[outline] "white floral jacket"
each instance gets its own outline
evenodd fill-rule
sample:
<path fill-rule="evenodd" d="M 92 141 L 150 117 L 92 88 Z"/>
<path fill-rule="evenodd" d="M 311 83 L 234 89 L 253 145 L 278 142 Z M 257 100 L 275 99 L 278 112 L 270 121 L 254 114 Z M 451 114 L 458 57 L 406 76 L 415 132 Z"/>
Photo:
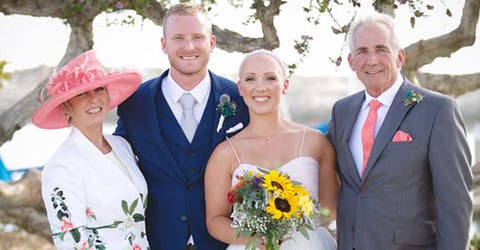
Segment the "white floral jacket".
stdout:
<path fill-rule="evenodd" d="M 54 242 L 57 249 L 113 249 L 117 250 L 130 249 L 138 250 L 149 249 L 149 245 L 145 232 L 144 212 L 147 205 L 147 186 L 144 178 L 136 164 L 135 157 L 128 142 L 119 136 L 105 135 L 114 152 L 127 167 L 131 180 L 119 169 L 115 166 L 77 129 L 72 126 L 72 132 L 66 140 L 48 162 L 42 172 L 42 194 Z"/>

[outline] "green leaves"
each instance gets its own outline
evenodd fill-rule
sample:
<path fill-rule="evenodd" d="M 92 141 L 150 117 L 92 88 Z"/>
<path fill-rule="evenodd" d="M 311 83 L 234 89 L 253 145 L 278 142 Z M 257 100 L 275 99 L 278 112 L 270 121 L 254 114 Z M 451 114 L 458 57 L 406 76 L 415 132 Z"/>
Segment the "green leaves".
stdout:
<path fill-rule="evenodd" d="M 132 215 L 136 208 L 138 203 L 138 198 L 134 200 L 130 206 L 129 207 L 127 201 L 123 200 L 122 200 L 121 204 L 123 212 L 127 215 Z"/>
<path fill-rule="evenodd" d="M 421 102 L 424 98 L 424 96 L 419 93 L 418 93 L 413 90 L 407 90 L 404 92 L 403 103 L 406 105 L 416 104 Z"/>
<path fill-rule="evenodd" d="M 133 214 L 134 211 L 138 203 L 138 198 L 134 200 L 130 206 L 129 214 Z"/>
<path fill-rule="evenodd" d="M 128 203 L 124 200 L 122 200 L 121 204 L 123 212 L 127 215 L 129 215 Z"/>
<path fill-rule="evenodd" d="M 231 99 L 229 95 L 227 94 L 223 94 L 220 96 L 219 103 L 216 109 L 221 115 L 222 116 L 226 118 L 232 116 L 236 114 L 237 108 L 237 104 L 233 101 Z"/>
<path fill-rule="evenodd" d="M 134 213 L 132 217 L 134 220 L 134 222 L 138 222 L 146 220 L 145 219 L 145 218 L 142 214 L 136 213 L 135 214 Z"/>
<path fill-rule="evenodd" d="M 320 4 L 320 12 L 323 13 L 327 10 L 328 6 L 330 1 L 328 0 L 323 0 Z"/>
<path fill-rule="evenodd" d="M 72 236 L 72 237 L 77 244 L 80 241 L 81 235 L 78 229 L 79 228 L 76 228 L 69 231 L 69 232 Z"/>
<path fill-rule="evenodd" d="M 309 235 L 307 230 L 305 229 L 307 228 L 301 227 L 298 231 L 307 239 L 309 239 Z M 312 229 L 308 228 L 311 230 L 314 230 Z"/>
<path fill-rule="evenodd" d="M 247 243 L 245 247 L 246 250 L 253 250 L 257 249 L 257 246 L 261 243 L 259 239 L 256 237 L 253 238 L 247 242 Z"/>
<path fill-rule="evenodd" d="M 142 202 L 143 208 L 146 209 L 148 202 L 148 196 L 149 195 L 145 196 L 141 193 L 139 194 Z"/>

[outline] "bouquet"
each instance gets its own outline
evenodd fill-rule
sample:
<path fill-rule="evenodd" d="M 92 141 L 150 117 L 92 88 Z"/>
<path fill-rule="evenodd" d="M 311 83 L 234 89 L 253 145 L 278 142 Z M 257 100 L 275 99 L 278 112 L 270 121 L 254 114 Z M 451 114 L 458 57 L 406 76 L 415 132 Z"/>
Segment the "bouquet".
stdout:
<path fill-rule="evenodd" d="M 227 197 L 230 204 L 234 207 L 231 215 L 232 221 L 232 226 L 236 231 L 238 237 L 251 237 L 246 246 L 246 250 L 254 250 L 260 243 L 262 239 L 267 250 L 278 250 L 280 246 L 281 242 L 288 240 L 290 236 L 295 230 L 300 232 L 304 237 L 309 238 L 307 230 L 314 230 L 316 220 L 322 215 L 328 216 L 328 209 L 321 209 L 318 202 L 310 197 L 309 192 L 298 182 L 291 180 L 288 175 L 275 170 L 268 171 L 260 169 L 260 173 L 255 173 L 251 171 L 246 172 L 243 176 L 236 176 L 239 180 L 232 188 Z"/>

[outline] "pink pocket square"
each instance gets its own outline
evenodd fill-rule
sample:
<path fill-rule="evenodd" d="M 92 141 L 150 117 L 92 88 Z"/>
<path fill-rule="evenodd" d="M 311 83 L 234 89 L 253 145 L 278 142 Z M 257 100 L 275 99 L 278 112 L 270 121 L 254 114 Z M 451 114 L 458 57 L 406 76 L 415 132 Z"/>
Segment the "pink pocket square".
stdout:
<path fill-rule="evenodd" d="M 392 140 L 392 142 L 404 142 L 413 141 L 412 137 L 407 133 L 403 131 L 399 130 L 395 133 L 395 134 Z"/>

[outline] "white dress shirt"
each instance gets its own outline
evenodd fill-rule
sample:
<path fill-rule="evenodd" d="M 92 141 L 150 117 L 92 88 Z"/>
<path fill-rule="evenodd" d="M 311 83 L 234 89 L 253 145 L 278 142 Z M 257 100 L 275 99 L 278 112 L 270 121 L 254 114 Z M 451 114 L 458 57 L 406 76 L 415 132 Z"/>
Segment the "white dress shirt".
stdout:
<path fill-rule="evenodd" d="M 209 95 L 211 90 L 211 82 L 208 72 L 204 79 L 195 87 L 189 91 L 184 90 L 180 85 L 176 83 L 169 72 L 168 76 L 163 79 L 162 84 L 162 92 L 166 100 L 176 119 L 179 124 L 181 120 L 183 109 L 179 101 L 181 96 L 185 93 L 190 93 L 194 97 L 197 102 L 194 106 L 193 110 L 197 123 L 199 124 L 204 112 L 205 108 L 207 104 Z"/>
<path fill-rule="evenodd" d="M 383 123 L 387 113 L 399 89 L 404 81 L 402 76 L 399 72 L 397 79 L 392 86 L 376 98 L 372 97 L 365 89 L 365 99 L 363 103 L 358 116 L 351 135 L 349 142 L 349 147 L 355 164 L 358 172 L 360 175 L 363 162 L 363 151 L 361 134 L 363 126 L 368 115 L 369 109 L 369 102 L 374 99 L 382 103 L 382 106 L 378 109 L 377 114 L 377 120 L 374 131 L 374 135 L 376 136 L 381 127 Z"/>

